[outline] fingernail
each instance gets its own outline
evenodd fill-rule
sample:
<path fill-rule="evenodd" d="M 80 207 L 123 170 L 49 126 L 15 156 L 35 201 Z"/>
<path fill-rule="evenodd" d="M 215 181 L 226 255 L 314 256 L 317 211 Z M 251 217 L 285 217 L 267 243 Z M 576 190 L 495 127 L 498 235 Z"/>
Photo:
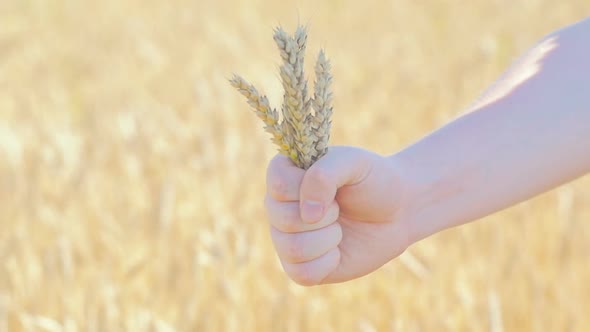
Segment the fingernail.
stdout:
<path fill-rule="evenodd" d="M 315 222 L 319 221 L 322 217 L 324 208 L 322 203 L 318 201 L 308 200 L 304 200 L 302 207 L 301 216 L 304 222 Z"/>

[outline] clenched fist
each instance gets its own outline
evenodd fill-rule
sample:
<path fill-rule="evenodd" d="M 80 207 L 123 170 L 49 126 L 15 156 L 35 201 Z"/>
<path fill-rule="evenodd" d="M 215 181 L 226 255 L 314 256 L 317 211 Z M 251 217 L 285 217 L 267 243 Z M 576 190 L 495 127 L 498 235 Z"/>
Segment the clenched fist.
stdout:
<path fill-rule="evenodd" d="M 271 237 L 285 272 L 296 282 L 302 285 L 342 282 L 368 274 L 399 255 L 411 244 L 408 235 L 408 226 L 402 218 L 401 206 L 403 191 L 399 172 L 390 159 L 362 149 L 349 147 L 331 147 L 328 153 L 305 171 L 296 167 L 286 156 L 278 155 L 271 161 L 267 173 L 267 192 L 265 204 L 270 224 Z"/>

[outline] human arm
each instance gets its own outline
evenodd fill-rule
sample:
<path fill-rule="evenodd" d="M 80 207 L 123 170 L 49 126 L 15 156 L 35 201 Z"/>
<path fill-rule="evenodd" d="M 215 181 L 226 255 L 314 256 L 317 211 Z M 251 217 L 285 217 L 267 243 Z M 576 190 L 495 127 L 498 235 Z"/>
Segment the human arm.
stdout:
<path fill-rule="evenodd" d="M 476 220 L 527 199 L 587 173 L 590 169 L 590 19 L 548 35 L 521 59 L 464 114 L 414 144 L 391 156 L 383 157 L 362 149 L 346 147 L 331 147 L 326 155 L 305 171 L 296 168 L 286 158 L 276 157 L 268 168 L 266 206 L 271 226 L 271 236 L 281 262 L 288 275 L 299 284 L 308 285 L 346 281 L 370 273 L 400 254 L 410 245 L 441 230 Z M 319 202 L 314 206 L 305 205 L 306 200 Z"/>
<path fill-rule="evenodd" d="M 400 163 L 405 171 L 406 201 L 399 204 L 406 207 L 408 217 L 413 219 L 412 238 L 416 241 L 441 230 L 475 220 L 518 203 L 590 172 L 590 19 L 548 35 L 518 61 L 467 113 L 402 151 L 390 157 L 394 163 Z"/>

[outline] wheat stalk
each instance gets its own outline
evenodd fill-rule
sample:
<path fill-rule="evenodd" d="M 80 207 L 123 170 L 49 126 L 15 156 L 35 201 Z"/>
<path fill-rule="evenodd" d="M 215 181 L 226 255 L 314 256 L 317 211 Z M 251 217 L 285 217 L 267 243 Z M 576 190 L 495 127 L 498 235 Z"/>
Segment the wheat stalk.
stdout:
<path fill-rule="evenodd" d="M 266 96 L 261 96 L 253 86 L 236 74 L 229 82 L 247 98 L 248 102 L 265 124 L 265 130 L 272 135 L 272 141 L 279 146 L 279 152 L 288 156 L 300 168 L 307 169 L 318 159 L 326 153 L 329 139 L 332 94 L 330 88 L 332 78 L 330 72 L 330 64 L 322 50 L 315 65 L 316 81 L 313 100 L 308 97 L 307 82 L 304 73 L 304 54 L 306 49 L 307 33 L 305 27 L 299 26 L 293 36 L 289 36 L 281 27 L 275 28 L 273 38 L 279 50 L 282 60 L 280 71 L 281 82 L 284 90 L 282 108 L 281 106 L 282 121 L 279 121 L 278 113 L 270 107 Z M 314 114 L 310 113 L 313 107 Z"/>

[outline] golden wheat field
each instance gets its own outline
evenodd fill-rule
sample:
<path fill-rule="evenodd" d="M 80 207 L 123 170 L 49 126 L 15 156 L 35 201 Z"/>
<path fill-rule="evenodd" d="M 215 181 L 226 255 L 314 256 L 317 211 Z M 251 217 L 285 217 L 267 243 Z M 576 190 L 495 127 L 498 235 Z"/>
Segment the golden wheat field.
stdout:
<path fill-rule="evenodd" d="M 590 178 L 583 178 L 479 221 L 438 234 L 411 247 L 404 255 L 367 277 L 342 284 L 304 288 L 287 279 L 271 245 L 263 204 L 266 165 L 276 151 L 257 118 L 227 80 L 237 71 L 268 95 L 272 105 L 279 105 L 282 94 L 277 68 L 281 60 L 272 39 L 272 29 L 280 24 L 291 32 L 299 22 L 309 26 L 308 60 L 323 46 L 332 62 L 334 77 L 334 111 L 331 144 L 360 146 L 384 154 L 392 154 L 454 118 L 503 72 L 513 59 L 551 31 L 583 18 L 590 10 L 590 2 L 584 0 L 478 1 L 278 1 L 6 0 L 0 1 L 0 331 L 494 331 L 590 331 Z"/>

